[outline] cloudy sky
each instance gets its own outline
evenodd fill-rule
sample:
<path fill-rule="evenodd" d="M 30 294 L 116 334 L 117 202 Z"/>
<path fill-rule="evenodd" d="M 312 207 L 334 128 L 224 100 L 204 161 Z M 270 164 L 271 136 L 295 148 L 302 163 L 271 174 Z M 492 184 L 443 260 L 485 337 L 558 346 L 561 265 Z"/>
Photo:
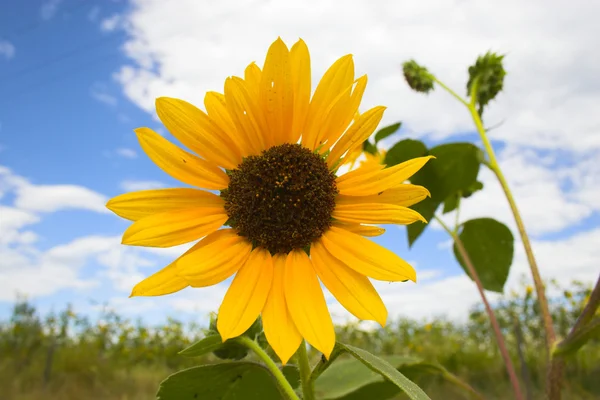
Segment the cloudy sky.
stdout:
<path fill-rule="evenodd" d="M 203 289 L 190 289 L 167 297 L 127 299 L 133 285 L 183 252 L 185 247 L 160 250 L 120 246 L 120 236 L 128 224 L 105 210 L 106 199 L 126 191 L 177 185 L 149 161 L 139 149 L 132 128 L 148 126 L 172 139 L 155 118 L 154 99 L 160 96 L 179 97 L 200 105 L 207 90 L 221 91 L 225 77 L 240 74 L 251 60 L 261 64 L 270 43 L 280 35 L 289 45 L 301 37 L 310 46 L 314 82 L 336 58 L 352 52 L 358 74 L 368 74 L 369 81 L 362 108 L 382 104 L 388 107 L 382 124 L 404 121 L 403 128 L 392 139 L 419 138 L 430 145 L 457 140 L 478 141 L 465 108 L 439 89 L 427 97 L 412 92 L 404 85 L 400 63 L 413 57 L 458 91 L 464 94 L 468 65 L 488 49 L 506 54 L 506 88 L 485 114 L 488 126 L 503 122 L 490 133 L 531 235 L 543 277 L 567 282 L 576 279 L 592 282 L 600 270 L 600 112 L 600 81 L 597 77 L 600 53 L 599 3 L 582 0 L 558 1 L 483 1 L 467 0 L 414 2 L 309 0 L 277 2 L 272 0 L 189 1 L 136 0 L 128 1 L 60 0 L 21 2 L 4 2 L 0 14 L 0 283 L 0 318 L 6 317 L 17 294 L 27 295 L 42 311 L 61 308 L 70 301 L 81 312 L 92 314 L 104 303 L 129 316 L 158 322 L 168 315 L 200 321 L 221 301 L 226 284 Z M 460 319 L 478 299 L 477 291 L 453 259 L 447 236 L 434 223 L 412 249 L 408 249 L 405 230 L 393 226 L 377 241 L 414 263 L 418 272 L 419 284 L 376 283 L 392 314 L 427 318 L 438 314 Z M 515 228 L 501 190 L 489 172 L 481 170 L 485 189 L 464 202 L 461 219 L 491 216 Z M 507 289 L 517 288 L 528 270 L 520 243 L 516 243 L 516 254 Z M 330 310 L 341 320 L 348 315 L 332 300 Z"/>

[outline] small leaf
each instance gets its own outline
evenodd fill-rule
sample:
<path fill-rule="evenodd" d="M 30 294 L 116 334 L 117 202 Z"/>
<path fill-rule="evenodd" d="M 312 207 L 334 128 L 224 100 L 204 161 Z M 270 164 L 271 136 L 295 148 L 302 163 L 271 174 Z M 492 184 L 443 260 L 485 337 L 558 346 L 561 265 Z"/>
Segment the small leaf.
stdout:
<path fill-rule="evenodd" d="M 374 155 L 377 154 L 378 151 L 376 145 L 372 144 L 369 140 L 365 140 L 363 143 L 363 151 Z"/>
<path fill-rule="evenodd" d="M 232 400 L 236 399 L 253 400 L 281 400 L 282 396 L 274 380 L 268 370 L 260 364 L 248 362 L 232 362 L 219 364 L 199 366 L 180 371 L 171 375 L 161 383 L 156 398 L 160 400 L 184 400 L 191 399 L 218 400 L 227 399 Z"/>
<path fill-rule="evenodd" d="M 459 201 L 459 199 L 461 196 L 459 192 L 458 192 L 451 195 L 445 199 L 444 203 L 443 214 L 445 214 L 454 210 L 458 207 Z"/>
<path fill-rule="evenodd" d="M 428 153 L 426 145 L 422 142 L 418 140 L 405 139 L 398 142 L 387 151 L 385 158 L 385 163 L 388 168 L 408 160 L 427 155 Z"/>
<path fill-rule="evenodd" d="M 208 336 L 193 344 L 180 352 L 178 353 L 186 357 L 197 357 L 214 351 L 220 348 L 223 344 L 221 336 L 217 334 Z"/>
<path fill-rule="evenodd" d="M 435 214 L 436 211 L 440 204 L 431 198 L 426 198 L 420 202 L 410 207 L 412 209 L 420 213 L 429 223 Z M 428 225 L 420 221 L 407 225 L 407 234 L 409 243 L 409 247 L 411 247 Z"/>
<path fill-rule="evenodd" d="M 482 190 L 484 186 L 482 182 L 478 181 L 476 181 L 465 191 L 461 194 L 463 198 L 467 198 L 469 197 L 476 192 Z"/>
<path fill-rule="evenodd" d="M 502 293 L 513 260 L 514 246 L 514 236 L 507 226 L 491 218 L 472 219 L 463 224 L 459 236 L 484 288 L 488 290 Z M 455 243 L 454 252 L 456 258 L 466 272 L 470 276 Z"/>
<path fill-rule="evenodd" d="M 398 121 L 398 123 L 393 124 L 380 129 L 375 135 L 375 144 L 396 132 L 401 127 L 402 123 Z"/>
<path fill-rule="evenodd" d="M 287 364 L 281 368 L 283 374 L 290 385 L 295 389 L 300 385 L 301 381 L 300 374 L 297 366 L 291 364 Z"/>
<path fill-rule="evenodd" d="M 337 343 L 336 346 L 339 346 L 342 350 L 347 352 L 371 370 L 377 373 L 396 385 L 399 388 L 412 400 L 426 400 L 430 398 L 414 383 L 407 378 L 392 365 L 386 361 L 362 349 L 347 345 Z"/>

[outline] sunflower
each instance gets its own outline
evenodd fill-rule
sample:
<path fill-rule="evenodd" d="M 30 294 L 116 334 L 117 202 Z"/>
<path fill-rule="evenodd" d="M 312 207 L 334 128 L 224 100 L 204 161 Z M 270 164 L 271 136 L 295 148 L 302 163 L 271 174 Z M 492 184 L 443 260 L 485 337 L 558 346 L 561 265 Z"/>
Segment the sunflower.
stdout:
<path fill-rule="evenodd" d="M 106 204 L 110 210 L 133 223 L 124 233 L 122 243 L 135 246 L 168 247 L 200 240 L 175 261 L 135 286 L 131 296 L 157 296 L 173 293 L 188 287 L 208 287 L 234 276 L 219 309 L 217 327 L 223 341 L 243 334 L 260 314 L 266 338 L 284 364 L 295 353 L 303 338 L 328 358 L 335 344 L 334 328 L 321 287 L 321 281 L 339 302 L 359 319 L 376 321 L 384 326 L 388 311 L 369 279 L 392 281 L 416 280 L 415 270 L 397 255 L 364 237 L 379 236 L 385 231 L 376 224 L 406 224 L 425 219 L 408 207 L 430 195 L 426 188 L 403 183 L 424 165 L 430 157 L 417 158 L 389 168 L 375 163 L 369 163 L 341 176 L 336 176 L 338 165 L 373 133 L 386 107 L 373 107 L 353 121 L 367 83 L 367 76 L 354 79 L 354 63 L 351 55 L 342 56 L 327 70 L 311 97 L 311 73 L 309 50 L 301 39 L 289 50 L 280 38 L 269 48 L 262 70 L 253 62 L 247 67 L 243 77 L 226 78 L 223 93 L 208 92 L 204 99 L 205 112 L 182 100 L 163 97 L 156 99 L 156 113 L 167 129 L 193 153 L 183 150 L 148 128 L 138 128 L 135 132 L 143 150 L 164 172 L 192 187 L 140 191 L 117 196 Z"/>

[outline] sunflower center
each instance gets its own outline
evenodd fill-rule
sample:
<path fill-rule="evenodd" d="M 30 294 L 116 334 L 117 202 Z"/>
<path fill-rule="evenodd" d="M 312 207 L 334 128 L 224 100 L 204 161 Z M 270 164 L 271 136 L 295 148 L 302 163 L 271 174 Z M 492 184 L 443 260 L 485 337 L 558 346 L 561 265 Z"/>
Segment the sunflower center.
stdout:
<path fill-rule="evenodd" d="M 225 201 L 225 209 L 229 217 L 229 225 L 237 229 L 240 235 L 245 237 L 255 246 L 261 246 L 273 253 L 287 253 L 294 249 L 306 248 L 312 242 L 320 237 L 331 225 L 331 216 L 335 206 L 335 197 L 338 193 L 335 183 L 335 175 L 329 171 L 326 163 L 321 156 L 297 144 L 284 144 L 267 149 L 259 156 L 249 156 L 235 169 L 228 172 L 230 179 L 229 187 L 220 193 Z"/>

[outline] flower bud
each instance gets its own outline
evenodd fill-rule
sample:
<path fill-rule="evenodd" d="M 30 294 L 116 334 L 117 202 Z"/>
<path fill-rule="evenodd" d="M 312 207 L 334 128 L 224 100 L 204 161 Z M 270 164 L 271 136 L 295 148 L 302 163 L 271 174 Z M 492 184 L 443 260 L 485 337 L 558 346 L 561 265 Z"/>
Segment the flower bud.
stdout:
<path fill-rule="evenodd" d="M 403 73 L 406 80 L 409 86 L 414 90 L 418 92 L 427 93 L 434 89 L 433 78 L 429 72 L 426 68 L 419 65 L 414 60 L 410 60 L 403 64 Z"/>
<path fill-rule="evenodd" d="M 470 66 L 468 70 L 469 74 L 469 79 L 467 85 L 467 94 L 471 96 L 472 87 L 477 78 L 477 103 L 479 107 L 479 113 L 482 114 L 484 108 L 490 101 L 494 99 L 503 88 L 503 84 L 506 73 L 503 67 L 503 61 L 504 55 L 499 55 L 489 52 L 484 55 L 479 57 L 474 65 Z"/>

